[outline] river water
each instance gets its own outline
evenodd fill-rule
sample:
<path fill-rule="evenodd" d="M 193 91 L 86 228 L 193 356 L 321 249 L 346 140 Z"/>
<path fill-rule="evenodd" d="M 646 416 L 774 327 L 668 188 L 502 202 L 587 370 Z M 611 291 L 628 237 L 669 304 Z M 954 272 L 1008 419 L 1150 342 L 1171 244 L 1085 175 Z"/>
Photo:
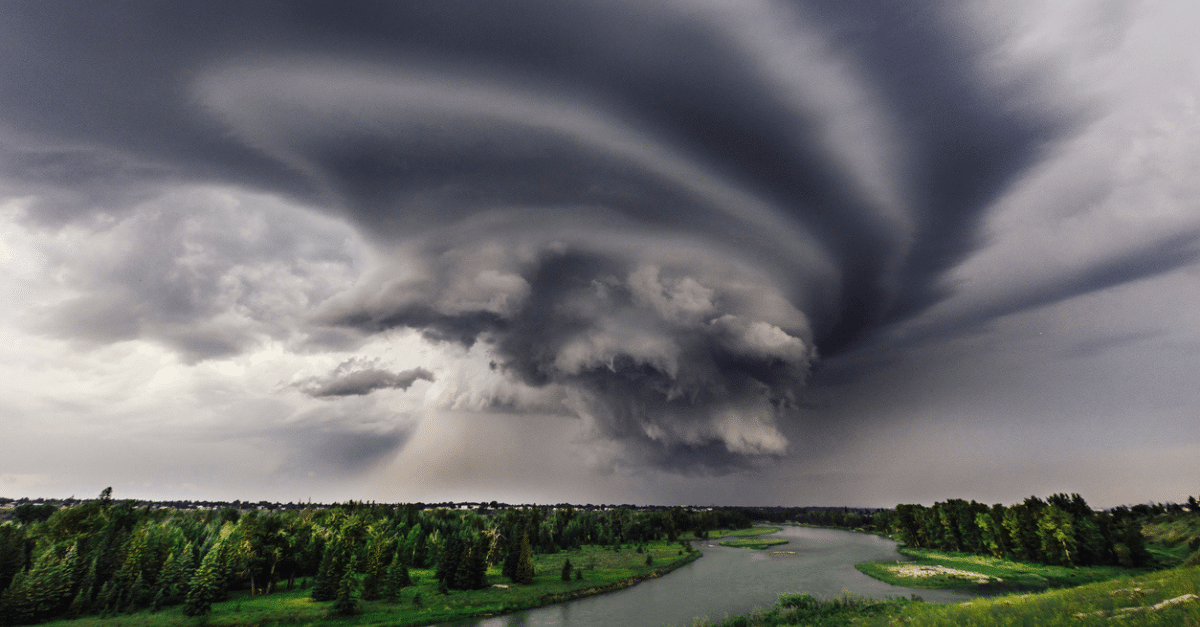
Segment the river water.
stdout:
<path fill-rule="evenodd" d="M 806 592 L 825 597 L 839 596 L 844 592 L 876 598 L 917 595 L 931 602 L 960 602 L 977 596 L 964 591 L 924 590 L 894 586 L 865 576 L 854 568 L 855 563 L 905 558 L 896 551 L 896 542 L 872 535 L 828 529 L 787 527 L 770 537 L 789 539 L 788 543 L 771 547 L 764 551 L 719 546 L 716 541 L 695 542 L 705 556 L 670 573 L 620 591 L 501 616 L 446 623 L 443 627 L 638 627 L 688 626 L 701 617 L 716 623 L 726 617 L 769 608 L 781 592 Z"/>

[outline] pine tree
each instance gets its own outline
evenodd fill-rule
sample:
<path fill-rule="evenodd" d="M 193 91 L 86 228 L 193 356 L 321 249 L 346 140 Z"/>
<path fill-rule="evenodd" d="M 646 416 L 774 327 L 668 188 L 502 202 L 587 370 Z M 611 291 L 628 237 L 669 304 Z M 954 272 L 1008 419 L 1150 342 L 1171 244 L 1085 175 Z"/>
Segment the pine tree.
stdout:
<path fill-rule="evenodd" d="M 571 581 L 571 573 L 572 569 L 571 564 L 569 559 L 565 559 L 561 572 L 561 579 L 564 581 Z"/>
<path fill-rule="evenodd" d="M 204 616 L 211 610 L 211 604 L 221 596 L 224 586 L 225 551 L 223 541 L 219 540 L 206 554 L 191 580 L 183 611 L 186 616 Z"/>
<path fill-rule="evenodd" d="M 126 612 L 132 613 L 146 605 L 149 601 L 149 591 L 142 574 L 139 572 L 131 587 Z"/>
<path fill-rule="evenodd" d="M 383 534 L 373 532 L 368 552 L 367 565 L 365 571 L 365 576 L 362 586 L 362 600 L 376 600 L 382 597 L 382 589 L 386 577 L 387 551 L 389 543 Z"/>
<path fill-rule="evenodd" d="M 457 533 L 449 533 L 442 547 L 434 577 L 449 589 L 457 589 L 457 578 L 460 564 L 463 560 L 464 549 L 462 540 Z"/>
<path fill-rule="evenodd" d="M 337 592 L 337 586 L 340 582 L 342 573 L 341 564 L 341 557 L 332 542 L 325 547 L 323 556 L 319 566 L 311 596 L 314 601 L 329 601 L 335 599 Z"/>
<path fill-rule="evenodd" d="M 402 589 L 411 585 L 411 581 L 407 566 L 402 562 L 400 551 L 397 550 L 390 565 L 387 570 L 383 587 L 383 596 L 390 602 L 395 602 L 398 598 Z"/>
<path fill-rule="evenodd" d="M 528 585 L 533 583 L 535 573 L 533 568 L 530 543 L 528 534 L 526 532 L 522 537 L 519 549 L 518 556 L 512 581 L 516 583 Z"/>
<path fill-rule="evenodd" d="M 359 596 L 358 582 L 355 573 L 357 560 L 352 557 L 347 564 L 338 585 L 333 607 L 334 613 L 340 616 L 351 616 L 358 610 Z"/>
<path fill-rule="evenodd" d="M 8 588 L 0 596 L 0 619 L 4 620 L 6 624 L 22 624 L 29 621 L 31 617 L 31 612 L 24 597 L 25 587 L 25 582 L 29 574 L 29 570 L 21 570 L 13 577 Z"/>

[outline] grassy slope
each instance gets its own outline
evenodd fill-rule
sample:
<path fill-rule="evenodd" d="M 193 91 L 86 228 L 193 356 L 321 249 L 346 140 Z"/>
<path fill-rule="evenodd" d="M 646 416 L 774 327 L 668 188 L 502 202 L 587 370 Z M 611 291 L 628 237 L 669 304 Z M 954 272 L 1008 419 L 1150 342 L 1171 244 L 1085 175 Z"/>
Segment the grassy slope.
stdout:
<path fill-rule="evenodd" d="M 986 590 L 996 592 L 1044 590 L 1050 588 L 1070 587 L 1107 580 L 1129 574 L 1125 568 L 1110 566 L 1070 568 L 1004 560 L 992 557 L 923 549 L 901 548 L 899 552 L 913 559 L 902 562 L 869 562 L 856 565 L 857 569 L 870 576 L 894 585 L 922 588 Z M 901 566 L 937 566 L 980 574 L 987 578 L 988 583 L 978 583 L 976 578 L 950 574 L 927 577 L 903 577 L 894 572 Z"/>
<path fill-rule="evenodd" d="M 1055 590 L 1032 594 L 1004 596 L 949 605 L 925 603 L 908 599 L 873 600 L 851 597 L 821 600 L 806 594 L 780 595 L 780 601 L 771 610 L 730 619 L 718 624 L 724 627 L 774 627 L 787 626 L 830 627 L 848 625 L 871 627 L 910 625 L 925 627 L 1009 627 L 1013 626 L 1082 627 L 1105 625 L 1178 627 L 1200 625 L 1200 568 L 1189 567 L 1125 577 L 1064 590 Z M 1177 602 L 1157 608 L 1153 606 L 1172 600 Z"/>
<path fill-rule="evenodd" d="M 1157 560 L 1167 565 L 1173 565 L 1188 560 L 1190 556 L 1200 556 L 1200 516 L 1193 514 L 1149 523 L 1143 526 L 1143 534 L 1147 537 L 1149 550 Z M 1200 561 L 1199 557 L 1195 560 Z"/>
<path fill-rule="evenodd" d="M 92 617 L 48 623 L 57 627 L 190 627 L 202 622 L 210 627 L 293 625 L 318 624 L 331 627 L 342 625 L 371 626 L 421 625 L 468 617 L 500 614 L 621 588 L 651 576 L 656 576 L 700 557 L 700 551 L 680 555 L 680 545 L 666 542 L 654 542 L 645 546 L 653 559 L 653 565 L 645 565 L 646 555 L 628 547 L 616 552 L 609 548 L 591 546 L 551 555 L 535 555 L 535 583 L 529 586 L 513 585 L 494 568 L 488 570 L 488 583 L 509 586 L 505 588 L 492 587 L 478 591 L 454 591 L 446 595 L 439 594 L 432 570 L 411 570 L 417 584 L 404 590 L 399 602 L 392 604 L 385 601 L 362 602 L 359 615 L 345 618 L 327 618 L 332 602 L 315 603 L 309 597 L 311 590 L 303 589 L 252 598 L 245 592 L 232 593 L 228 600 L 213 605 L 213 610 L 203 621 L 182 616 L 182 606 L 175 606 L 157 613 L 143 612 L 106 618 Z M 562 582 L 560 572 L 565 559 L 584 571 L 584 581 Z M 419 592 L 423 602 L 419 609 L 412 601 Z"/>
<path fill-rule="evenodd" d="M 996 625 L 1080 626 L 1117 624 L 1124 625 L 1156 625 L 1169 626 L 1200 625 L 1200 568 L 1182 568 L 1116 579 L 1065 590 L 1055 590 L 1036 594 L 1007 596 L 951 605 L 910 604 L 895 618 L 921 626 Z M 1156 604 L 1194 594 L 1198 597 L 1160 610 L 1147 610 Z M 1144 608 L 1139 611 L 1109 622 L 1125 608 Z M 864 625 L 887 625 L 892 621 L 876 618 L 860 623 Z"/>

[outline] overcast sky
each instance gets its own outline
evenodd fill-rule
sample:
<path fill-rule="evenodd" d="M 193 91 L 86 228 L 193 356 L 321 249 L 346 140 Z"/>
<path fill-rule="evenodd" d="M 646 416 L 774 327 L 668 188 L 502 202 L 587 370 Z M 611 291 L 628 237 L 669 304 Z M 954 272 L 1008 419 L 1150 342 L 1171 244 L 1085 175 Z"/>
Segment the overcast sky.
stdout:
<path fill-rule="evenodd" d="M 0 496 L 92 497 L 111 484 L 117 498 L 531 502 L 881 506 L 957 498 L 1010 503 L 1029 495 L 1079 491 L 1094 505 L 1183 500 L 1200 492 L 1200 314 L 1200 4 L 1187 1 L 630 0 L 162 2 L 0 0 L 0 468 Z"/>

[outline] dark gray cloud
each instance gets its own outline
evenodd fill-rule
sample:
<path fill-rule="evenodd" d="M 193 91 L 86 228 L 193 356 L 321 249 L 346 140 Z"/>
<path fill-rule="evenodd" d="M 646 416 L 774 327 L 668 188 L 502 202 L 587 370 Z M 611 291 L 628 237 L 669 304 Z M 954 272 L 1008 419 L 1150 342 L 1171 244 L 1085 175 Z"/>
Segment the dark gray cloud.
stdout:
<path fill-rule="evenodd" d="M 359 475 L 392 459 L 409 441 L 418 422 L 414 416 L 385 409 L 368 397 L 342 396 L 322 406 L 299 414 L 282 423 L 251 433 L 252 437 L 261 440 L 266 451 L 277 456 L 279 462 L 274 474 L 281 477 L 307 477 L 319 482 L 326 482 Z"/>
<path fill-rule="evenodd" d="M 434 381 L 434 374 L 423 368 L 417 368 L 396 372 L 392 372 L 378 367 L 378 360 L 352 358 L 340 364 L 332 371 L 326 375 L 308 378 L 293 384 L 306 394 L 315 398 L 354 396 L 366 395 L 377 390 L 388 389 L 397 389 L 406 390 L 419 380 Z"/>
<path fill-rule="evenodd" d="M 54 334 L 99 344 L 143 337 L 169 346 L 190 362 L 235 354 L 272 339 L 319 349 L 399 328 L 415 329 L 432 341 L 486 347 L 500 372 L 529 387 L 561 386 L 570 410 L 586 419 L 597 437 L 623 444 L 626 460 L 675 470 L 725 473 L 789 451 L 779 420 L 793 412 L 816 359 L 874 347 L 878 338 L 955 294 L 944 274 L 982 246 L 985 211 L 1084 118 L 1027 105 L 1033 79 L 1001 83 L 979 74 L 991 49 L 967 35 L 953 2 L 745 2 L 734 6 L 665 2 L 310 2 L 4 3 L 0 36 L 0 160 L 4 188 L 35 196 L 25 219 L 47 230 L 85 229 L 114 241 L 105 259 L 60 262 L 77 297 L 47 307 L 40 327 Z M 170 189 L 218 184 L 284 198 L 352 223 L 383 261 L 348 289 L 357 262 L 325 239 L 339 237 L 337 228 L 316 221 L 294 231 L 276 214 L 268 236 L 245 236 L 243 212 L 174 203 Z M 1156 252 L 1094 265 L 927 331 L 938 338 L 1020 311 L 1176 269 L 1196 259 L 1194 233 Z M 434 378 L 422 368 L 398 373 L 353 360 L 298 385 L 311 397 L 346 397 Z M 371 436 L 381 450 L 393 450 L 403 437 Z M 345 450 L 377 445 L 337 435 Z"/>

